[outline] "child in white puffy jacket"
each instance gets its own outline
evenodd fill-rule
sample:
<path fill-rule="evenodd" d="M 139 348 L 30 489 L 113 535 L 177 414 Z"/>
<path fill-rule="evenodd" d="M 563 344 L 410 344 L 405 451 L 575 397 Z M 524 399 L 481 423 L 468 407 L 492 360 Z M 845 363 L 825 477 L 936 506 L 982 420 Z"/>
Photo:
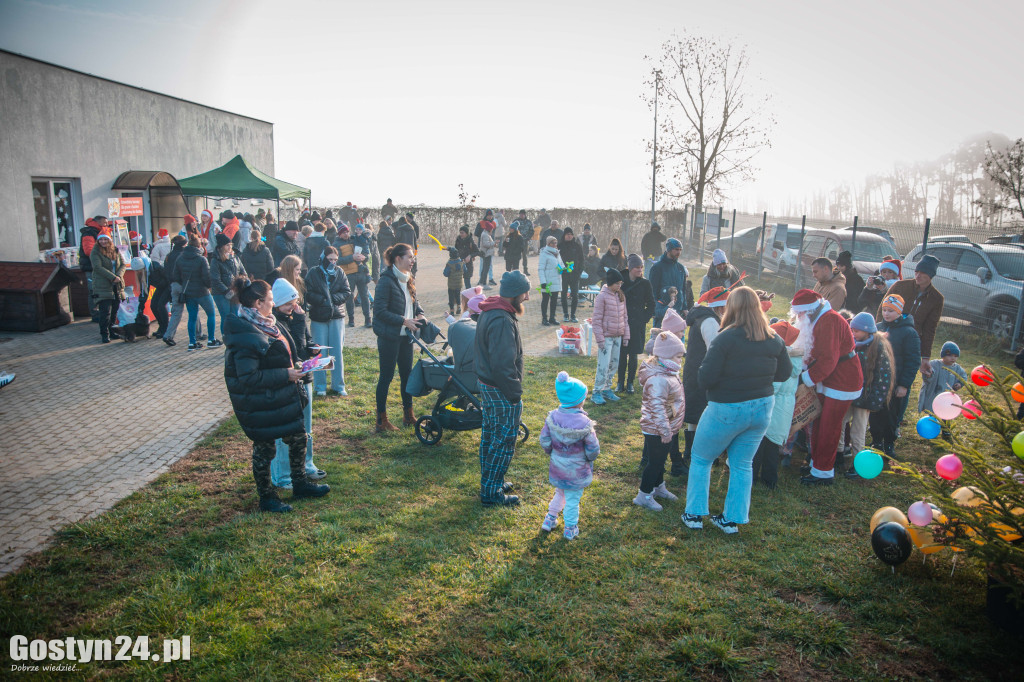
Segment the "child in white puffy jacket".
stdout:
<path fill-rule="evenodd" d="M 606 274 L 606 282 L 595 300 L 592 321 L 594 339 L 599 350 L 594 392 L 592 399 L 594 403 L 600 405 L 608 401 L 617 401 L 621 399 L 612 392 L 612 383 L 617 374 L 619 357 L 622 346 L 629 343 L 630 335 L 625 300 L 625 296 L 621 291 L 622 277 L 619 271 L 610 268 Z"/>

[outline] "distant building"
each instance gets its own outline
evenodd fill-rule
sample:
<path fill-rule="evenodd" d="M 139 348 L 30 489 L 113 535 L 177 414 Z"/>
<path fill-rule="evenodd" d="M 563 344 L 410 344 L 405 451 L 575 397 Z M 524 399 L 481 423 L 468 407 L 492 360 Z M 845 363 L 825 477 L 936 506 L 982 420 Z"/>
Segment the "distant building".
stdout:
<path fill-rule="evenodd" d="M 108 198 L 143 197 L 144 216 L 125 219 L 150 243 L 158 226 L 180 228 L 184 206 L 175 180 L 218 168 L 238 154 L 265 173 L 274 174 L 273 124 L 62 67 L 0 49 L 0 205 L 5 216 L 0 221 L 0 261 L 36 261 L 50 248 L 77 247 L 86 218 L 107 214 Z M 113 186 L 126 171 L 152 171 L 124 176 L 117 190 Z"/>

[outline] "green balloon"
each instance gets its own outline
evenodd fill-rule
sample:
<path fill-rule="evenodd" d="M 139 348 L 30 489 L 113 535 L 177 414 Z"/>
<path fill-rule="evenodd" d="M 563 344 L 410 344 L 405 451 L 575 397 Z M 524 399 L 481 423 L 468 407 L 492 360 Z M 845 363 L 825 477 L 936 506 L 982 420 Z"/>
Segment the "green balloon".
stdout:
<path fill-rule="evenodd" d="M 1012 449 L 1015 455 L 1024 460 L 1024 430 L 1015 436 L 1012 440 Z"/>

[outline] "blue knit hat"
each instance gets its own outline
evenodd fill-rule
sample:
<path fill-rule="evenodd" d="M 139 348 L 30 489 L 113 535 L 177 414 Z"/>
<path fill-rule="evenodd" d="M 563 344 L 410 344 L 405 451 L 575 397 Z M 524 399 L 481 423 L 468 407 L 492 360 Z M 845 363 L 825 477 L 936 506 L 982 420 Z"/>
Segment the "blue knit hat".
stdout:
<path fill-rule="evenodd" d="M 564 371 L 560 371 L 556 378 L 556 394 L 559 400 L 560 406 L 564 408 L 570 408 L 577 407 L 585 401 L 587 394 L 587 386 L 581 381 L 571 377 Z"/>
<path fill-rule="evenodd" d="M 499 295 L 508 298 L 514 298 L 519 295 L 528 292 L 530 288 L 530 281 L 523 273 L 518 270 L 504 272 L 500 282 Z"/>
<path fill-rule="evenodd" d="M 951 341 L 948 341 L 943 344 L 941 348 L 940 357 L 950 354 L 960 357 L 960 350 L 957 344 Z"/>
<path fill-rule="evenodd" d="M 877 330 L 874 318 L 869 312 L 861 312 L 854 316 L 850 322 L 851 329 L 861 331 L 870 334 L 875 334 Z"/>
<path fill-rule="evenodd" d="M 669 238 L 665 243 L 665 250 L 667 251 L 675 249 L 682 249 L 682 244 L 678 239 L 674 238 Z"/>

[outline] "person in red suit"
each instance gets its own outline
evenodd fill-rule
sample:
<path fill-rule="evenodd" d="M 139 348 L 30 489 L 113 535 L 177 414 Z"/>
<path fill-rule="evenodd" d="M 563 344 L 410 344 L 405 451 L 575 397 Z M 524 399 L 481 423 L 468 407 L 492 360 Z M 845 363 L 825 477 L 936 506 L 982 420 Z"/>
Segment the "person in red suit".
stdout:
<path fill-rule="evenodd" d="M 832 485 L 834 478 L 837 449 L 842 436 L 844 417 L 849 406 L 860 395 L 863 384 L 862 370 L 854 349 L 854 339 L 848 322 L 836 311 L 832 310 L 830 304 L 811 289 L 800 289 L 794 296 L 791 308 L 796 317 L 796 325 L 804 338 L 797 341 L 805 343 L 804 368 L 800 376 L 803 384 L 816 389 L 822 407 L 820 416 L 811 426 L 811 465 L 800 480 L 803 485 Z"/>

